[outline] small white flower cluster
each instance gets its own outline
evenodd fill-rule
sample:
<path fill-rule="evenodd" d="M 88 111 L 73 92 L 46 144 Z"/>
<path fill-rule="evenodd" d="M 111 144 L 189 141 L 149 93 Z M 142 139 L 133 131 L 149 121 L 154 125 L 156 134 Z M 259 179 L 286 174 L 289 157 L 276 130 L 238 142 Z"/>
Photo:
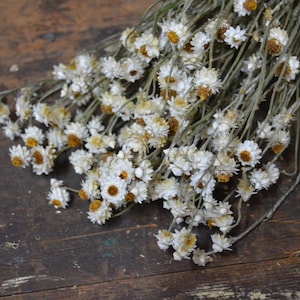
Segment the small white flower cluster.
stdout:
<path fill-rule="evenodd" d="M 16 97 L 14 118 L 3 100 L 0 104 L 0 121 L 5 135 L 11 139 L 19 136 L 23 142 L 10 148 L 11 161 L 14 166 L 23 168 L 30 165 L 35 174 L 49 174 L 53 169 L 57 157 L 65 152 L 76 174 L 84 176 L 80 188 L 76 191 L 81 199 L 89 203 L 88 218 L 92 223 L 103 224 L 113 216 L 126 210 L 129 205 L 158 200 L 175 217 L 169 229 L 160 229 L 156 237 L 162 251 L 172 247 L 174 260 L 191 259 L 200 267 L 211 261 L 214 253 L 230 250 L 236 239 L 230 236 L 231 229 L 239 225 L 241 211 L 235 211 L 233 203 L 238 200 L 240 206 L 261 190 L 266 189 L 277 182 L 281 172 L 275 162 L 290 142 L 290 128 L 299 106 L 299 48 L 297 44 L 299 19 L 283 20 L 289 17 L 288 9 L 280 13 L 280 19 L 270 7 L 274 1 L 236 0 L 226 6 L 221 15 L 216 12 L 223 7 L 223 1 L 217 1 L 211 6 L 209 1 L 163 1 L 159 14 L 153 14 L 138 27 L 126 29 L 117 42 L 116 50 L 100 58 L 88 53 L 80 54 L 69 64 L 60 64 L 54 67 L 54 84 L 45 93 L 44 86 L 33 86 L 21 89 Z M 48 200 L 56 208 L 65 208 L 69 205 L 71 188 L 65 187 L 62 180 L 52 179 Z M 197 241 L 200 225 L 211 229 L 211 250 L 199 248 Z M 53 103 L 50 96 L 58 92 L 61 98 Z M 288 0 L 291 6 L 300 6 L 293 0 Z M 290 21 L 287 30 L 280 27 Z"/>

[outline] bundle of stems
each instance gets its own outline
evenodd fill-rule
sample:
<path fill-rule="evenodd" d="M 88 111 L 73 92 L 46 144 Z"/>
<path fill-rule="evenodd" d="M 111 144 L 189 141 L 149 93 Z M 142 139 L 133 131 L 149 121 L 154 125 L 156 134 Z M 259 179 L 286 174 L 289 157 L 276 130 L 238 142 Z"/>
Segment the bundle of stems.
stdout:
<path fill-rule="evenodd" d="M 174 1 L 157 1 L 148 9 L 138 25 L 108 39 L 89 52 L 81 53 L 68 63 L 54 66 L 53 77 L 24 87 L 0 92 L 0 121 L 4 134 L 11 139 L 17 139 L 18 143 L 10 148 L 11 161 L 14 166 L 24 168 L 30 166 L 36 175 L 47 175 L 52 172 L 59 156 L 64 153 L 77 174 L 82 176 L 81 187 L 66 187 L 62 179 L 51 178 L 47 202 L 57 209 L 64 209 L 69 206 L 72 192 L 88 203 L 87 215 L 91 222 L 101 225 L 111 218 L 124 213 L 132 206 L 159 200 L 174 217 L 168 229 L 160 229 L 155 237 L 161 250 L 172 248 L 175 261 L 192 257 L 194 263 L 204 267 L 216 253 L 231 249 L 232 245 L 265 220 L 271 217 L 274 212 L 299 183 L 298 163 L 299 153 L 299 78 L 300 2 L 295 0 L 276 1 L 236 0 L 178 0 Z M 286 193 L 274 201 L 271 209 L 261 216 L 245 231 L 234 236 L 230 233 L 248 216 L 242 214 L 242 205 L 254 201 L 252 196 L 278 182 L 280 174 L 295 177 L 295 181 Z M 295 167 L 292 174 L 281 168 L 278 159 L 289 145 L 294 148 L 293 160 Z M 205 249 L 200 248 L 197 241 L 204 226 L 209 229 L 211 239 Z M 7 104 L 7 99 L 14 95 L 14 108 Z"/>

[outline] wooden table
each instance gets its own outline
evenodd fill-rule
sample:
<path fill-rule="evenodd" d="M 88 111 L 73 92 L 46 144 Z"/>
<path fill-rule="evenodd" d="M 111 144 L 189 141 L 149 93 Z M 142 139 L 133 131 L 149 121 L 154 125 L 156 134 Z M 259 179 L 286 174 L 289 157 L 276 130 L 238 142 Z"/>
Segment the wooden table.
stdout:
<path fill-rule="evenodd" d="M 87 204 L 75 197 L 70 208 L 59 213 L 47 205 L 46 197 L 49 187 L 49 176 L 34 176 L 29 169 L 21 170 L 11 167 L 7 150 L 13 143 L 1 135 L 0 148 L 0 165 L 1 169 L 0 186 L 1 193 L 0 214 L 0 299 L 54 299 L 156 299 L 300 299 L 300 186 L 291 194 L 271 220 L 236 244 L 232 251 L 215 256 L 215 261 L 204 268 L 196 267 L 190 260 L 172 261 L 172 253 L 160 251 L 153 236 L 160 228 L 165 228 L 171 219 L 169 213 L 162 209 L 159 201 L 148 205 L 137 206 L 127 214 L 111 221 L 102 227 L 91 224 L 86 215 Z M 103 38 L 135 23 L 152 0 L 84 0 L 11 0 L 0 2 L 0 27 L 1 31 L 0 48 L 0 89 L 9 88 L 49 76 L 53 65 L 62 62 L 66 63 L 81 50 L 90 49 Z M 279 185 L 255 198 L 246 210 L 249 216 L 241 225 L 241 231 L 253 221 L 253 217 L 261 215 L 270 203 L 270 198 L 276 198 L 291 182 L 289 178 L 282 178 Z M 67 172 L 65 179 L 68 184 L 75 186 L 81 181 L 71 172 Z M 64 174 L 67 167 L 63 165 L 54 173 L 58 176 Z M 8 71 L 13 64 L 19 65 L 19 72 Z"/>

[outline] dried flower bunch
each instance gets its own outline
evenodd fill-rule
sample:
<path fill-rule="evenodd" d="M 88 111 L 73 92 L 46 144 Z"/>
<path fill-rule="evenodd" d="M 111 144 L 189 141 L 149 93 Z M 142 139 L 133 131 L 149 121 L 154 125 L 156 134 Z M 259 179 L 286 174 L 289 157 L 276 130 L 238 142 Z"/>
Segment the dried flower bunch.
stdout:
<path fill-rule="evenodd" d="M 22 88 L 1 92 L 0 121 L 5 135 L 11 139 L 18 138 L 20 143 L 10 148 L 11 163 L 17 167 L 30 167 L 36 175 L 48 174 L 52 171 L 58 156 L 65 152 L 76 174 L 83 175 L 81 186 L 76 189 L 65 186 L 61 179 L 51 178 L 47 201 L 57 209 L 65 209 L 71 200 L 70 192 L 76 192 L 88 205 L 87 217 L 93 223 L 103 224 L 113 216 L 121 213 L 132 205 L 162 199 L 163 207 L 171 212 L 174 218 L 169 228 L 159 230 L 156 237 L 161 250 L 172 248 L 174 259 L 192 258 L 194 263 L 203 266 L 212 259 L 214 253 L 230 250 L 233 244 L 259 223 L 262 219 L 238 236 L 231 236 L 231 232 L 241 221 L 241 206 L 255 194 L 275 184 L 283 171 L 275 163 L 290 143 L 292 123 L 296 121 L 299 129 L 299 108 L 300 2 L 295 0 L 276 1 L 236 0 L 178 0 L 174 1 L 158 1 L 148 10 L 138 26 L 126 29 L 118 38 L 112 38 L 102 44 L 103 48 L 80 54 L 68 64 L 54 66 L 53 79 L 40 82 Z M 196 240 L 202 226 L 209 227 L 211 240 L 207 249 L 200 249 Z M 15 97 L 14 114 L 4 100 L 11 94 Z M 297 165 L 299 130 L 296 130 L 295 165 Z M 287 194 L 274 203 L 274 211 Z M 293 186 L 299 183 L 299 174 Z"/>

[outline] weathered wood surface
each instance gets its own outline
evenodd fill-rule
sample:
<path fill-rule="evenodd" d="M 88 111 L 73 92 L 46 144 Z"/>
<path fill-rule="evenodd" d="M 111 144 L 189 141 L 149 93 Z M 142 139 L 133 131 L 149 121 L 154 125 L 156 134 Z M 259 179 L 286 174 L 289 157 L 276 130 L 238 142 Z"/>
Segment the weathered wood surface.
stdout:
<path fill-rule="evenodd" d="M 1 135 L 0 146 L 0 165 L 1 169 L 0 186 L 1 195 L 0 206 L 0 297 L 4 299 L 145 299 L 300 299 L 300 186 L 294 191 L 271 220 L 236 244 L 231 252 L 216 256 L 215 261 L 203 269 L 193 265 L 190 261 L 173 262 L 170 253 L 159 250 L 153 237 L 157 230 L 166 226 L 170 220 L 170 215 L 162 209 L 160 202 L 136 207 L 126 215 L 112 220 L 102 227 L 92 225 L 86 217 L 87 204 L 75 197 L 70 208 L 58 214 L 47 204 L 46 197 L 49 186 L 49 176 L 36 177 L 27 170 L 15 169 L 10 165 L 7 148 L 13 144 Z M 137 21 L 145 9 L 152 1 L 109 0 L 60 0 L 12 0 L 0 2 L 0 88 L 7 88 L 46 77 L 52 70 L 52 66 L 60 62 L 67 62 L 79 51 L 91 48 L 103 38 Z M 270 205 L 270 200 L 277 198 L 291 183 L 289 179 L 282 179 L 278 186 L 256 198 L 245 211 L 250 216 L 241 225 L 242 230 L 248 225 Z M 69 171 L 65 181 L 71 186 L 77 187 L 80 180 Z M 18 64 L 20 71 L 8 72 L 11 64 Z M 55 171 L 59 175 L 65 172 L 66 165 Z"/>

